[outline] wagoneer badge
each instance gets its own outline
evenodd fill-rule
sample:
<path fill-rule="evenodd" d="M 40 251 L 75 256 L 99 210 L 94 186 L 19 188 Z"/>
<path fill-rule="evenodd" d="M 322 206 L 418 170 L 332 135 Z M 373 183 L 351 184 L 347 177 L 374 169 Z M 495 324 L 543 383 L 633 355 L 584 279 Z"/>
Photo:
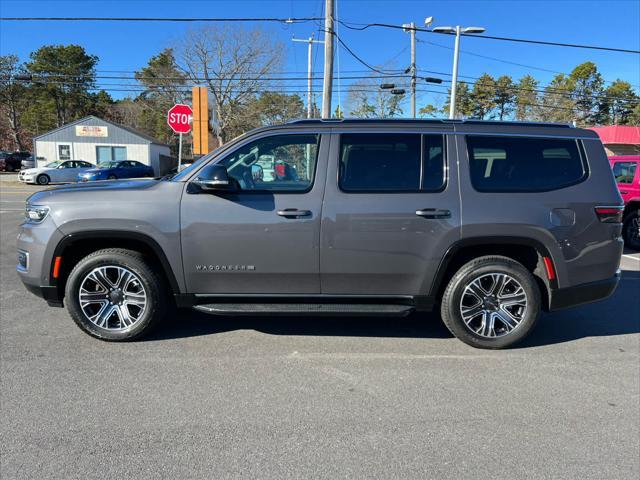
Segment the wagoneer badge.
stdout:
<path fill-rule="evenodd" d="M 234 271 L 255 271 L 255 265 L 195 265 L 197 271 L 207 272 Z"/>

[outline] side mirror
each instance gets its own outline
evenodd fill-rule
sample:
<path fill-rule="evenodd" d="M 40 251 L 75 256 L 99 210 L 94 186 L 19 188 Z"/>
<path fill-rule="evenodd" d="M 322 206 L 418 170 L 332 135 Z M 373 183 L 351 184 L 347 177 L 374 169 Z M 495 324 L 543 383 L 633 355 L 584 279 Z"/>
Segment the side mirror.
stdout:
<path fill-rule="evenodd" d="M 237 191 L 237 184 L 235 180 L 229 176 L 226 167 L 215 164 L 205 167 L 191 183 L 197 186 L 204 191 Z"/>

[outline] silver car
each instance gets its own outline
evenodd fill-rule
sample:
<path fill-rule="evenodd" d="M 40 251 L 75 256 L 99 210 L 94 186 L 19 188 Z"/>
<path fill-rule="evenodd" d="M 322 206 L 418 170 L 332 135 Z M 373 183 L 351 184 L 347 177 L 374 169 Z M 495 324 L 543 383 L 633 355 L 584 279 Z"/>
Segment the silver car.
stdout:
<path fill-rule="evenodd" d="M 90 169 L 95 168 L 95 165 L 82 160 L 71 160 L 67 161 L 55 161 L 48 164 L 43 167 L 32 168 L 20 171 L 19 180 L 22 182 L 42 185 L 46 185 L 50 183 L 61 183 L 76 182 L 78 174 Z"/>

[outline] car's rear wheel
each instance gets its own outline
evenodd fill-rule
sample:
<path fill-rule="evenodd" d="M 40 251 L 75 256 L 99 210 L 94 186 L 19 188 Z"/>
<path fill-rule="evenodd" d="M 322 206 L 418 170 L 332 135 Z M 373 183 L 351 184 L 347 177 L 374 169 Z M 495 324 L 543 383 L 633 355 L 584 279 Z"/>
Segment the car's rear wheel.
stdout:
<path fill-rule="evenodd" d="M 50 178 L 49 176 L 45 174 L 42 174 L 37 177 L 37 183 L 40 185 L 48 185 L 50 182 Z"/>
<path fill-rule="evenodd" d="M 442 298 L 441 309 L 442 319 L 449 330 L 460 340 L 476 348 L 499 349 L 513 345 L 527 336 L 534 326 L 539 316 L 541 308 L 541 298 L 538 285 L 532 274 L 521 264 L 510 258 L 499 256 L 484 256 L 473 260 L 462 266 L 451 279 Z"/>
<path fill-rule="evenodd" d="M 636 250 L 640 250 L 640 209 L 635 209 L 625 217 L 623 224 L 623 236 L 625 244 L 628 247 Z"/>
<path fill-rule="evenodd" d="M 148 263 L 143 255 L 134 251 L 123 249 L 105 249 L 93 253 L 81 260 L 73 269 L 68 278 L 65 293 L 65 302 L 68 310 L 77 325 L 88 334 L 104 340 L 115 341 L 124 341 L 136 339 L 148 334 L 161 320 L 167 310 L 167 290 L 164 280 Z"/>
<path fill-rule="evenodd" d="M 117 176 L 113 174 L 110 175 L 106 178 L 109 180 L 113 180 L 117 179 Z"/>

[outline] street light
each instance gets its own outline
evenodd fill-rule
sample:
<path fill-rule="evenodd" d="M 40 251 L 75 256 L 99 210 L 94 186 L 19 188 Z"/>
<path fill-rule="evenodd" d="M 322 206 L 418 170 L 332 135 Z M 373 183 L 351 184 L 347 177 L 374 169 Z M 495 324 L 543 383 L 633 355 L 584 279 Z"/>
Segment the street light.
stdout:
<path fill-rule="evenodd" d="M 456 34 L 454 53 L 451 94 L 449 116 L 450 120 L 455 118 L 456 99 L 457 81 L 459 51 L 460 35 L 463 34 L 482 34 L 486 29 L 482 27 L 466 27 L 464 28 L 460 26 L 453 27 L 449 26 L 444 27 L 435 27 L 432 31 L 437 33 L 452 34 Z"/>

